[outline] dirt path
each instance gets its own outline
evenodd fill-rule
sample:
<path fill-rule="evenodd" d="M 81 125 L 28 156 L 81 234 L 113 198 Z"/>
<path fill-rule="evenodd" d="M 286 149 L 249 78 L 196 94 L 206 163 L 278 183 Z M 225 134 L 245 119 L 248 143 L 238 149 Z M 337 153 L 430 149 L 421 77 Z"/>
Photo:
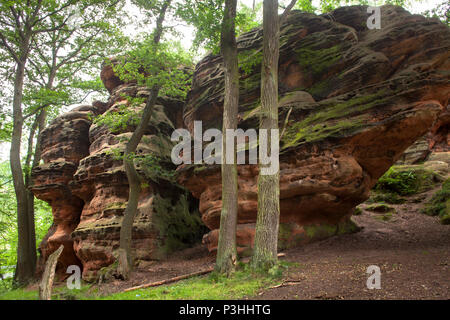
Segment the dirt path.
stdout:
<path fill-rule="evenodd" d="M 299 265 L 290 269 L 284 280 L 295 282 L 290 285 L 271 289 L 265 289 L 256 296 L 248 299 L 450 299 L 450 226 L 441 225 L 436 217 L 430 217 L 420 213 L 421 208 L 437 189 L 411 197 L 406 204 L 392 205 L 397 211 L 389 221 L 381 221 L 380 214 L 364 210 L 362 215 L 352 217 L 362 229 L 359 233 L 331 238 L 302 247 L 285 251 L 287 260 Z M 210 256 L 205 248 L 200 245 L 176 254 L 166 261 L 152 263 L 140 267 L 127 282 L 116 280 L 100 285 L 98 293 L 105 294 L 121 291 L 126 288 L 177 276 L 206 269 L 214 265 L 214 257 Z M 381 270 L 381 289 L 368 290 L 366 286 L 368 275 L 366 271 L 369 265 L 378 265 Z"/>
<path fill-rule="evenodd" d="M 266 290 L 258 295 L 255 299 L 450 299 L 450 226 L 440 224 L 437 217 L 430 217 L 420 213 L 423 203 L 413 203 L 418 200 L 426 201 L 436 190 L 409 198 L 408 204 L 393 205 L 397 212 L 390 221 L 381 221 L 377 218 L 380 214 L 364 211 L 362 215 L 353 217 L 354 221 L 364 229 L 354 234 L 335 237 L 300 248 L 293 249 L 286 252 L 287 260 L 299 263 L 299 267 L 292 269 L 286 280 L 298 280 L 295 284 L 278 288 Z M 378 265 L 381 270 L 381 289 L 368 290 L 366 284 L 369 275 L 366 271 L 369 265 Z"/>

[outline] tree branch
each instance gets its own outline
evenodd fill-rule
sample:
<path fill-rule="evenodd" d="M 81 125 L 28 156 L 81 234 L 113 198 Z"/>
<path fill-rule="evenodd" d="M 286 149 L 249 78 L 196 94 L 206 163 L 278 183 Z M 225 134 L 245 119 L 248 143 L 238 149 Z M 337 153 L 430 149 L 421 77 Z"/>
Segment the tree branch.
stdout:
<path fill-rule="evenodd" d="M 46 104 L 42 105 L 37 108 L 30 113 L 26 115 L 23 116 L 24 121 L 25 120 L 30 117 L 34 115 L 40 111 L 41 110 L 49 106 L 51 104 Z"/>
<path fill-rule="evenodd" d="M 288 6 L 285 9 L 282 15 L 281 16 L 279 21 L 280 25 L 285 21 L 290 12 L 294 6 L 296 4 L 297 0 L 292 0 Z"/>
<path fill-rule="evenodd" d="M 20 62 L 20 60 L 18 56 L 10 46 L 8 43 L 6 38 L 0 30 L 0 38 L 1 42 L 10 54 L 15 61 L 19 64 Z"/>

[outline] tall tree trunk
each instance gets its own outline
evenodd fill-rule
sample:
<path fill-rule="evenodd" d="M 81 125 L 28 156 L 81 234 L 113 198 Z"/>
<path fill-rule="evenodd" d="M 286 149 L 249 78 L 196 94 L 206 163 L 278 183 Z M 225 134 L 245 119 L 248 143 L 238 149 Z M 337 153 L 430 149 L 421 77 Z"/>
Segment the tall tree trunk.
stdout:
<path fill-rule="evenodd" d="M 45 126 L 47 112 L 44 107 L 40 112 L 33 123 L 30 133 L 28 141 L 28 146 L 27 155 L 25 163 L 25 185 L 27 196 L 28 223 L 29 227 L 30 236 L 29 237 L 30 244 L 30 248 L 34 248 L 32 258 L 36 265 L 37 257 L 36 249 L 35 220 L 34 195 L 31 191 L 30 188 L 32 184 L 31 175 L 34 168 L 38 166 L 41 158 L 40 141 L 41 134 Z M 37 132 L 36 144 L 34 147 L 34 153 L 33 150 L 33 145 L 34 137 Z M 31 161 L 32 156 L 33 160 Z"/>
<path fill-rule="evenodd" d="M 261 75 L 261 108 L 260 129 L 268 129 L 268 138 L 271 137 L 270 133 L 270 129 L 278 129 L 278 70 L 279 48 L 279 35 L 278 0 L 264 0 L 263 7 L 263 59 Z M 277 262 L 277 247 L 280 209 L 279 198 L 279 170 L 276 174 L 270 175 L 263 175 L 260 170 L 258 178 L 258 211 L 256 225 L 255 241 L 252 262 L 253 268 L 262 268 L 266 269 L 274 266 Z M 268 151 L 271 152 L 270 147 L 271 145 L 270 138 L 268 140 Z"/>
<path fill-rule="evenodd" d="M 34 209 L 34 196 L 30 189 L 31 182 L 31 178 L 32 164 L 31 159 L 33 155 L 34 138 L 38 129 L 39 116 L 36 116 L 30 129 L 28 141 L 27 153 L 26 158 L 24 165 L 25 179 L 25 186 L 27 197 L 27 207 L 28 211 L 27 215 L 30 235 L 29 233 L 30 248 L 36 246 L 35 241 L 35 232 Z M 35 262 L 37 259 L 36 250 L 33 250 L 32 258 Z"/>
<path fill-rule="evenodd" d="M 138 174 L 135 168 L 133 159 L 135 151 L 143 136 L 146 128 L 150 119 L 160 90 L 159 86 L 154 86 L 151 90 L 150 95 L 146 103 L 141 120 L 126 146 L 123 161 L 129 185 L 129 194 L 127 206 L 124 212 L 124 217 L 122 221 L 120 233 L 120 241 L 118 253 L 118 265 L 117 270 L 118 276 L 125 280 L 128 279 L 133 263 L 133 259 L 131 249 L 133 223 L 137 212 L 139 196 L 141 189 L 141 182 Z M 163 30 L 163 23 L 167 9 L 172 0 L 166 0 L 163 4 L 156 22 L 156 28 L 153 36 L 153 40 L 156 50 L 160 40 Z"/>
<path fill-rule="evenodd" d="M 151 116 L 159 91 L 158 87 L 151 89 L 151 95 L 148 99 L 140 122 L 126 146 L 123 162 L 129 185 L 129 193 L 127 206 L 124 212 L 124 216 L 122 222 L 120 232 L 120 243 L 118 253 L 118 266 L 117 271 L 119 276 L 124 280 L 128 279 L 133 263 L 133 258 L 131 252 L 131 247 L 133 223 L 137 212 L 138 202 L 141 189 L 141 183 L 140 178 L 134 166 L 134 153 L 144 133 Z"/>
<path fill-rule="evenodd" d="M 14 84 L 13 111 L 13 130 L 11 142 L 10 157 L 10 163 L 17 203 L 18 242 L 17 249 L 17 263 L 14 277 L 14 281 L 17 286 L 23 286 L 29 283 L 32 279 L 34 275 L 36 264 L 36 248 L 30 224 L 30 220 L 28 216 L 28 204 L 27 191 L 25 186 L 20 154 L 22 133 L 24 120 L 22 110 L 23 87 L 25 71 L 25 58 L 20 61 L 17 65 Z"/>
<path fill-rule="evenodd" d="M 216 266 L 218 272 L 229 274 L 233 272 L 235 268 L 237 252 L 236 247 L 236 231 L 238 208 L 238 180 L 236 158 L 236 152 L 234 151 L 232 156 L 234 160 L 232 164 L 226 163 L 227 137 L 227 129 L 237 129 L 237 121 L 239 97 L 239 80 L 237 48 L 235 30 L 235 23 L 237 0 L 226 0 L 221 36 L 221 49 L 224 62 L 225 74 L 225 90 L 223 120 L 223 133 L 226 133 L 223 139 L 221 175 L 222 173 L 222 206 Z M 234 136 L 232 142 L 234 146 Z"/>

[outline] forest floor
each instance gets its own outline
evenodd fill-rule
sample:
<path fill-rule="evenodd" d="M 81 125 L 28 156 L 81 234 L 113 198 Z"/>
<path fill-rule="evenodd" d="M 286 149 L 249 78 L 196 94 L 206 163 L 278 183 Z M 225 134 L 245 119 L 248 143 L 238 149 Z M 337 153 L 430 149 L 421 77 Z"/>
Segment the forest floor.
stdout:
<path fill-rule="evenodd" d="M 407 203 L 389 206 L 395 209 L 395 213 L 386 221 L 380 218 L 382 214 L 363 210 L 369 205 L 361 204 L 362 214 L 352 218 L 363 230 L 353 234 L 337 236 L 301 247 L 284 251 L 286 260 L 294 263 L 277 283 L 280 285 L 258 290 L 255 295 L 247 296 L 248 299 L 450 299 L 450 226 L 440 224 L 437 217 L 428 216 L 420 212 L 424 205 L 439 188 L 407 198 Z M 167 279 L 173 277 L 210 268 L 214 266 L 214 259 L 202 245 L 180 252 L 166 261 L 140 268 L 128 282 L 114 281 L 100 285 L 97 292 L 102 295 L 108 295 L 140 284 Z M 369 276 L 366 272 L 369 265 L 377 265 L 381 271 L 381 289 L 368 289 L 366 283 Z"/>
<path fill-rule="evenodd" d="M 300 264 L 299 268 L 290 268 L 285 280 L 292 285 L 261 291 L 255 298 L 259 299 L 450 299 L 450 226 L 440 224 L 438 218 L 419 213 L 425 203 L 438 189 L 433 189 L 428 192 L 409 197 L 405 204 L 391 205 L 396 211 L 388 221 L 379 220 L 380 214 L 364 210 L 362 214 L 351 218 L 363 229 L 356 233 L 334 237 L 299 248 L 286 251 L 286 259 Z M 369 265 L 379 266 L 381 270 L 381 289 L 368 289 L 366 283 L 369 276 L 366 272 Z M 362 208 L 368 206 L 363 203 Z"/>
<path fill-rule="evenodd" d="M 201 245 L 178 252 L 168 259 L 139 266 L 128 281 L 112 280 L 104 283 L 87 286 L 78 293 L 68 292 L 65 283 L 56 286 L 54 290 L 54 298 L 59 299 L 278 299 L 450 299 L 450 225 L 441 225 L 437 217 L 428 216 L 420 212 L 424 205 L 441 186 L 427 192 L 408 197 L 405 204 L 388 205 L 396 211 L 390 213 L 388 219 L 384 219 L 385 213 L 378 213 L 367 210 L 369 204 L 365 203 L 359 206 L 363 209 L 361 214 L 351 218 L 363 229 L 356 233 L 336 236 L 300 247 L 284 251 L 285 256 L 281 259 L 289 262 L 284 264 L 289 266 L 281 278 L 261 277 L 254 277 L 243 271 L 230 280 L 212 282 L 208 276 L 197 277 L 174 284 L 122 293 L 127 288 L 208 269 L 214 266 L 215 258 Z M 381 271 L 381 289 L 368 289 L 366 284 L 368 279 L 367 268 L 372 265 L 378 266 Z M 37 285 L 25 291 L 0 298 L 7 299 L 37 298 Z"/>

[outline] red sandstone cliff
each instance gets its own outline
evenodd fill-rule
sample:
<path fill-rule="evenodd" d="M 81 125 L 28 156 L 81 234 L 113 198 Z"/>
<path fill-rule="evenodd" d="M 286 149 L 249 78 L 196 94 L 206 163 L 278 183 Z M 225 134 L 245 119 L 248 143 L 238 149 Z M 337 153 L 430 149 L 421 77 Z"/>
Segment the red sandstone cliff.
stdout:
<path fill-rule="evenodd" d="M 382 7 L 382 29 L 368 30 L 365 23 L 368 16 L 363 5 L 338 9 L 325 16 L 293 12 L 281 28 L 280 75 L 280 128 L 286 128 L 281 140 L 280 192 L 281 208 L 280 247 L 296 245 L 310 240 L 355 230 L 349 219 L 355 206 L 367 199 L 369 191 L 383 173 L 402 156 L 403 152 L 419 138 L 427 134 L 428 147 L 448 148 L 448 107 L 450 88 L 450 29 L 438 21 L 411 14 L 398 7 L 386 6 Z M 121 161 L 116 159 L 113 151 L 123 148 L 122 138 L 131 135 L 132 126 L 115 133 L 103 126 L 91 122 L 99 114 L 118 112 L 125 102 L 120 94 L 125 93 L 131 96 L 147 96 L 149 91 L 134 84 L 124 84 L 115 76 L 112 67 L 104 66 L 101 77 L 111 96 L 107 102 L 81 107 L 57 118 L 44 132 L 42 142 L 44 164 L 33 172 L 33 194 L 52 205 L 54 223 L 40 247 L 43 261 L 62 243 L 66 245 L 58 266 L 61 273 L 71 264 L 82 265 L 84 280 L 96 279 L 100 269 L 114 263 L 122 215 L 127 199 L 128 187 Z M 143 190 L 135 223 L 133 247 L 137 261 L 156 259 L 195 238 L 200 229 L 192 213 L 196 204 L 176 182 L 170 179 L 152 177 L 155 168 L 141 164 L 139 171 L 148 186 Z M 186 102 L 160 97 L 157 110 L 138 149 L 142 155 L 157 155 L 168 172 L 174 172 L 176 168 L 170 163 L 170 131 L 183 126 L 192 129 L 194 120 L 203 120 L 203 130 L 213 127 L 221 128 L 224 82 L 221 57 L 209 55 L 198 63 L 194 75 L 192 89 Z M 212 231 L 205 236 L 204 241 L 212 252 L 216 248 L 221 204 L 220 167 L 183 165 L 177 169 L 178 183 L 187 188 L 199 201 L 198 209 L 206 226 Z M 241 87 L 239 128 L 256 128 L 258 123 L 259 74 L 262 30 L 258 28 L 241 36 L 238 43 L 240 53 L 254 68 L 247 74 L 241 73 Z M 241 252 L 251 247 L 257 209 L 256 166 L 239 165 L 239 212 L 238 241 Z M 189 232 L 193 222 L 197 229 Z"/>
<path fill-rule="evenodd" d="M 403 152 L 420 137 L 429 132 L 427 148 L 448 146 L 448 108 L 450 89 L 449 77 L 450 61 L 450 29 L 438 21 L 411 14 L 398 7 L 382 6 L 382 29 L 370 31 L 366 26 L 367 13 L 364 6 L 342 7 L 324 16 L 293 12 L 281 28 L 279 85 L 280 97 L 279 126 L 286 129 L 281 141 L 280 199 L 281 203 L 281 244 L 285 245 L 308 241 L 320 226 L 328 226 L 331 234 L 348 231 L 347 222 L 355 206 L 368 198 L 370 190 L 385 171 L 402 156 Z M 224 81 L 221 56 L 209 55 L 199 62 L 195 71 L 192 89 L 185 107 L 184 117 L 187 127 L 192 129 L 194 120 L 203 120 L 203 130 L 212 127 L 221 128 Z M 216 248 L 221 204 L 220 167 L 192 166 L 179 167 L 180 176 L 178 181 L 200 199 L 200 210 L 204 222 L 213 231 L 203 239 L 211 251 Z M 239 166 L 239 200 L 238 235 L 242 251 L 251 245 L 257 209 L 257 168 L 253 166 Z M 245 129 L 258 126 L 260 60 L 251 73 L 246 75 L 241 69 L 240 114 L 239 127 Z M 258 28 L 241 36 L 238 42 L 239 55 L 257 60 L 262 50 L 262 30 Z"/>

